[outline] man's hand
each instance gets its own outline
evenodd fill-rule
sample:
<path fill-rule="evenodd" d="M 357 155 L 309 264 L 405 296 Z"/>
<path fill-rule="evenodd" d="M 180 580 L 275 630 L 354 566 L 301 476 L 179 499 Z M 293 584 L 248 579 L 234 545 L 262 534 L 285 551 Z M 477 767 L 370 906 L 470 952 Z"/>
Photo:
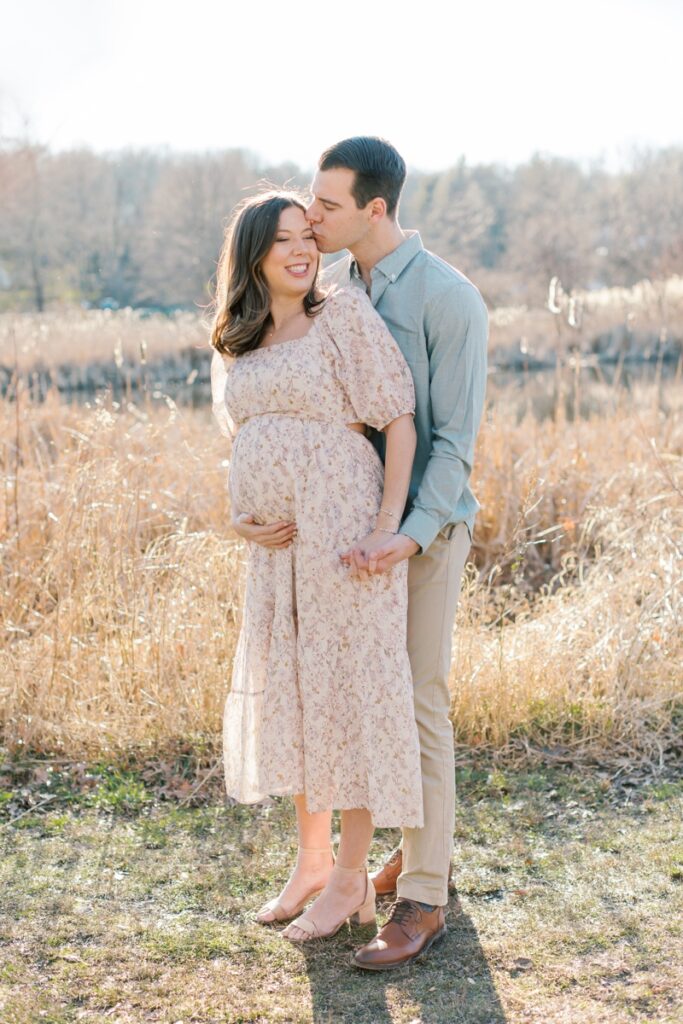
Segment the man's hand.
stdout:
<path fill-rule="evenodd" d="M 285 548 L 289 546 L 297 534 L 296 523 L 281 521 L 263 525 L 256 524 L 254 517 L 248 513 L 242 513 L 232 519 L 232 527 L 239 536 L 248 541 L 254 542 L 269 548 Z"/>
<path fill-rule="evenodd" d="M 340 554 L 340 560 L 350 568 L 349 576 L 366 579 L 371 575 L 386 572 L 401 561 L 412 556 L 420 550 L 418 545 L 412 538 L 402 534 L 389 534 L 375 530 L 353 547 Z"/>

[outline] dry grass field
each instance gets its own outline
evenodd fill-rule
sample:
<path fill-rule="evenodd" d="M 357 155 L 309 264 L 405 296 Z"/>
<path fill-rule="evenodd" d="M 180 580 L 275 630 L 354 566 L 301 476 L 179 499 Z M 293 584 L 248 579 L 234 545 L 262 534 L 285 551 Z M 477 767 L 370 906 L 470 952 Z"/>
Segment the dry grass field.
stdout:
<path fill-rule="evenodd" d="M 120 405 L 105 396 L 82 405 L 64 403 L 55 392 L 39 405 L 20 386 L 18 402 L 0 401 L 0 431 L 4 483 L 0 522 L 4 578 L 0 604 L 5 640 L 0 657 L 0 721 L 7 747 L 85 757 L 189 745 L 209 756 L 217 752 L 220 717 L 238 625 L 245 552 L 230 530 L 226 483 L 230 451 L 205 409 L 181 408 L 168 398 Z M 645 758 L 656 764 L 677 741 L 681 721 L 683 486 L 683 396 L 680 377 L 626 390 L 595 384 L 589 389 L 571 368 L 556 373 L 540 394 L 531 384 L 513 394 L 493 388 L 479 444 L 473 485 L 482 504 L 457 629 L 452 681 L 453 717 L 458 745 L 500 751 L 550 749 L 588 756 Z"/>

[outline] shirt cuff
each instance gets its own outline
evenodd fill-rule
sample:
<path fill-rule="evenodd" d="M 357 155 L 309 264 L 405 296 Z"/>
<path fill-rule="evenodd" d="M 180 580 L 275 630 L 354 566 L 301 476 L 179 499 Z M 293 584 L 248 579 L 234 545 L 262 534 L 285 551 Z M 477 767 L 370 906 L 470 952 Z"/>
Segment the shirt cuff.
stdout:
<path fill-rule="evenodd" d="M 441 525 L 431 516 L 421 509 L 413 509 L 408 515 L 399 529 L 399 533 L 409 536 L 419 545 L 420 549 L 416 554 L 423 554 L 434 540 L 441 529 Z"/>

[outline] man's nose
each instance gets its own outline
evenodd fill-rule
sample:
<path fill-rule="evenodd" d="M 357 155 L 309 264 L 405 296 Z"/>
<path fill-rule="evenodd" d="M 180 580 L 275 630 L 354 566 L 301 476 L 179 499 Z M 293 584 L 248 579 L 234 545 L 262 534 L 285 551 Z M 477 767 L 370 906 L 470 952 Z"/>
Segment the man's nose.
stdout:
<path fill-rule="evenodd" d="M 321 218 L 319 213 L 318 206 L 316 200 L 313 200 L 309 205 L 307 209 L 305 214 L 306 218 L 309 223 L 315 223 L 319 222 Z"/>

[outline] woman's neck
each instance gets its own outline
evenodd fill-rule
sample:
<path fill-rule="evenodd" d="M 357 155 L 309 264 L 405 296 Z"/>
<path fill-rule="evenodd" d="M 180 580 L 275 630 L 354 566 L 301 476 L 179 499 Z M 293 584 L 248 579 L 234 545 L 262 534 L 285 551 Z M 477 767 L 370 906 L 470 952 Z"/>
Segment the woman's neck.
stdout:
<path fill-rule="evenodd" d="M 299 297 L 281 296 L 271 296 L 270 313 L 274 330 L 277 331 L 285 324 L 299 314 L 304 312 L 304 308 L 303 299 Z"/>

